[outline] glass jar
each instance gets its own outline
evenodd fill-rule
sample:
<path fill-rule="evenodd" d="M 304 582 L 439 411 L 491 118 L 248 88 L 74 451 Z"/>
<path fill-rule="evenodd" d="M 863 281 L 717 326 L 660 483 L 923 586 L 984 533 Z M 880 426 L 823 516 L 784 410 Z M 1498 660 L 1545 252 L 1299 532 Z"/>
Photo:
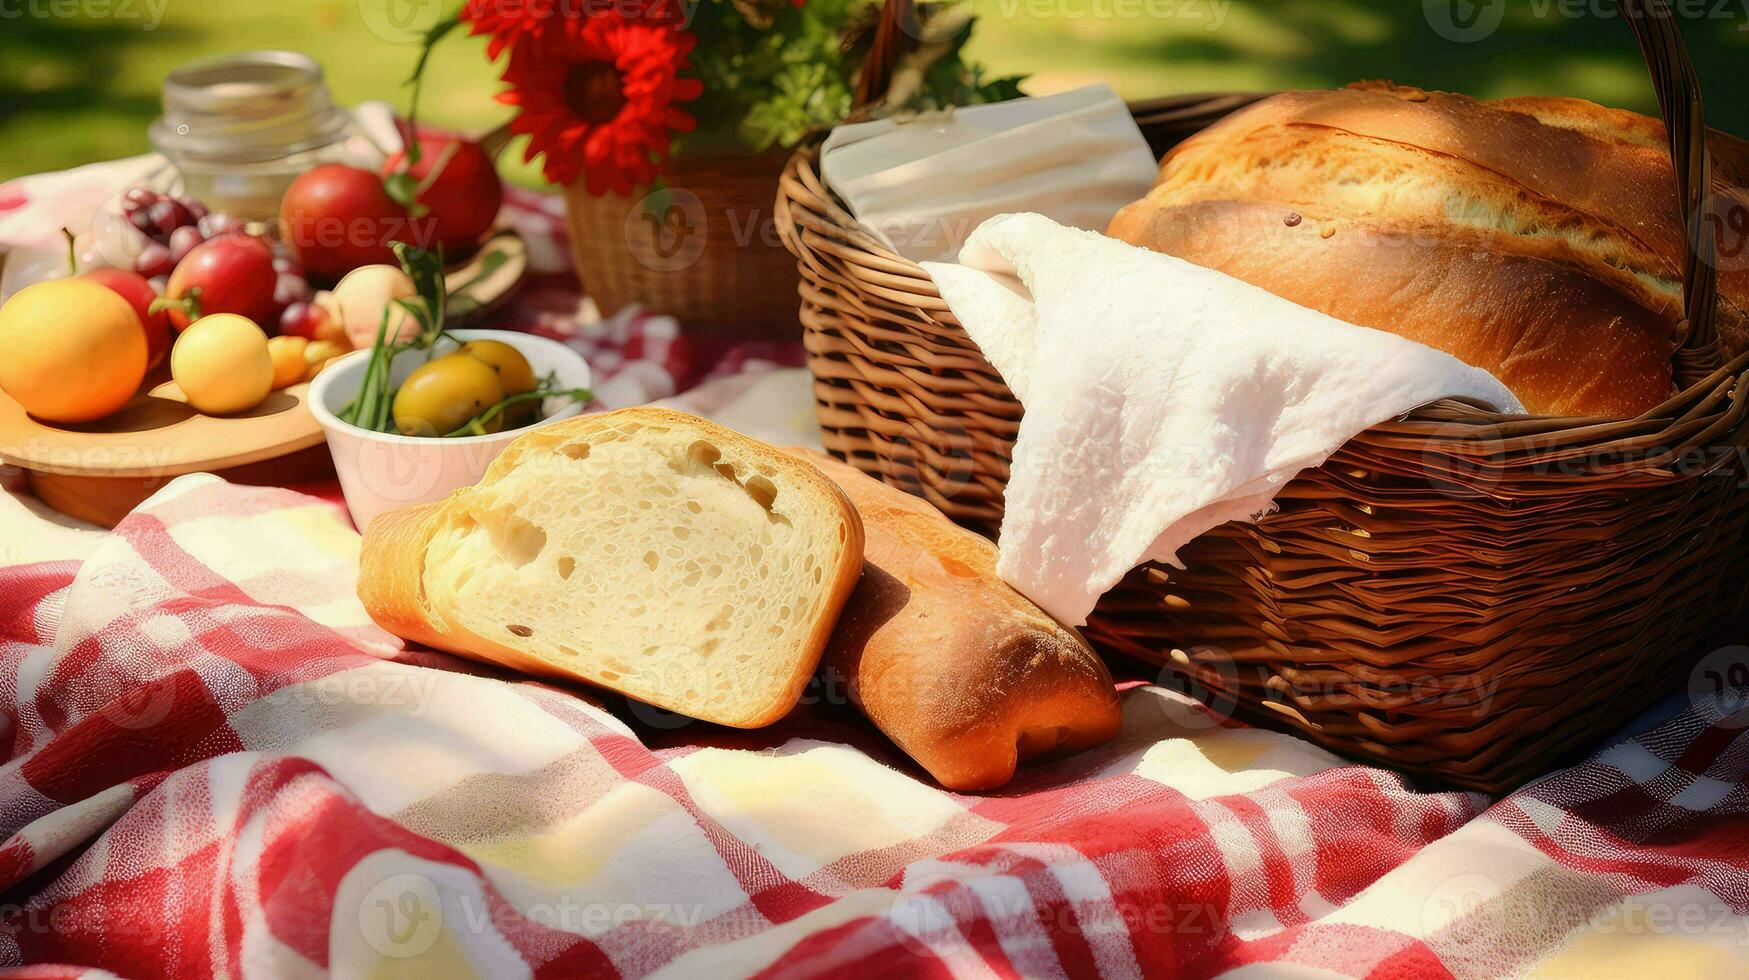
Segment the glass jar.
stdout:
<path fill-rule="evenodd" d="M 350 113 L 332 102 L 321 66 L 307 55 L 282 51 L 256 51 L 193 61 L 169 73 L 162 87 L 163 114 L 148 130 L 153 146 L 168 157 L 183 176 L 184 192 L 215 210 L 226 211 L 248 220 L 273 219 L 285 190 L 295 177 L 319 164 L 337 159 L 352 122 Z"/>

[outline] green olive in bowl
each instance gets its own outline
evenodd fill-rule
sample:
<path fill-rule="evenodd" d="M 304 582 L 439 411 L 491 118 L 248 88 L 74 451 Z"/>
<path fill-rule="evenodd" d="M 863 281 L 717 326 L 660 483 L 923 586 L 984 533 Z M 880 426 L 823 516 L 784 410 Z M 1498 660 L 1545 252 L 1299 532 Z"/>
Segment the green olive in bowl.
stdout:
<path fill-rule="evenodd" d="M 397 432 L 412 436 L 443 436 L 455 431 L 505 398 L 505 389 L 497 371 L 482 360 L 459 353 L 452 353 L 434 359 L 418 367 L 403 383 L 393 399 L 392 412 Z M 501 411 L 482 424 L 485 432 L 497 432 L 503 427 L 504 419 Z"/>
<path fill-rule="evenodd" d="M 494 340 L 473 340 L 462 344 L 455 353 L 472 357 L 485 363 L 497 372 L 506 397 L 518 395 L 534 390 L 538 383 L 535 373 L 524 355 L 510 344 Z M 503 412 L 507 427 L 516 428 L 538 421 L 540 408 L 539 399 L 531 399 L 508 405 Z"/>

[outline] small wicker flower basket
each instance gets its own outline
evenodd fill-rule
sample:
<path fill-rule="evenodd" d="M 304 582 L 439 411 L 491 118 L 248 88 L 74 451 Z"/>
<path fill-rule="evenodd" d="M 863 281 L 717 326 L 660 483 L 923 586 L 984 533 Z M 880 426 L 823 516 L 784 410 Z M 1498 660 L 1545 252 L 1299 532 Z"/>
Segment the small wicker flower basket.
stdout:
<path fill-rule="evenodd" d="M 1644 705 L 1682 685 L 1691 657 L 1743 615 L 1749 592 L 1749 494 L 1743 460 L 1749 439 L 1749 355 L 1720 365 L 1713 330 L 1713 238 L 1696 233 L 1685 270 L 1686 338 L 1674 364 L 1683 391 L 1637 419 L 1507 417 L 1448 399 L 1362 433 L 1280 493 L 1279 511 L 1255 524 L 1225 524 L 1183 551 L 1186 571 L 1140 566 L 1103 598 L 1085 632 L 1100 648 L 1171 668 L 1213 703 L 1265 724 L 1290 727 L 1343 754 L 1491 792 L 1515 786 L 1620 725 Z M 922 269 L 865 235 L 820 180 L 813 149 L 792 158 L 779 190 L 778 226 L 801 268 L 802 324 L 826 446 L 865 471 L 928 499 L 957 521 L 991 532 L 997 526 L 1021 407 L 961 328 Z M 1676 161 L 1678 200 L 1698 215 L 1710 180 L 1697 89 L 1687 53 L 1664 5 L 1621 0 L 1650 65 Z M 1200 95 L 1137 105 L 1134 113 L 1157 152 L 1258 97 Z"/>
<path fill-rule="evenodd" d="M 771 206 L 787 154 L 781 152 L 746 156 L 682 155 L 675 158 L 662 188 L 628 195 L 589 195 L 580 181 L 566 186 L 567 221 L 576 273 L 605 315 L 633 303 L 677 317 L 687 327 L 723 341 L 797 339 L 796 263 L 777 238 Z"/>

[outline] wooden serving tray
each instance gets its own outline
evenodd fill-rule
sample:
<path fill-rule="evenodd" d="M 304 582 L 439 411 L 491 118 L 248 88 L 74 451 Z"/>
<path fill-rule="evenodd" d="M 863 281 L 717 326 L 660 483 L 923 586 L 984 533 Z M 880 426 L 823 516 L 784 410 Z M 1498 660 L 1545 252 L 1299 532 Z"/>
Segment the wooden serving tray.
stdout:
<path fill-rule="evenodd" d="M 122 409 L 103 419 L 85 424 L 57 424 L 31 418 L 13 398 L 0 391 L 0 461 L 26 470 L 33 493 L 56 510 L 108 527 L 173 478 L 191 472 L 216 472 L 235 483 L 286 484 L 334 478 L 322 431 L 307 407 L 308 383 L 273 392 L 256 408 L 230 416 L 207 416 L 193 409 L 170 377 L 166 358 Z M 454 327 L 482 318 L 506 304 L 527 271 L 527 246 L 513 230 L 500 230 L 463 263 L 446 272 Z"/>
<path fill-rule="evenodd" d="M 27 470 L 34 490 L 49 505 L 79 518 L 110 526 L 136 504 L 177 475 L 199 471 L 221 472 L 321 446 L 324 435 L 307 407 L 308 383 L 273 392 L 256 408 L 230 416 L 207 416 L 191 408 L 164 365 L 159 365 L 137 395 L 118 412 L 89 424 L 48 423 L 29 416 L 15 400 L 0 392 L 0 459 Z"/>
<path fill-rule="evenodd" d="M 528 251 L 526 242 L 513 229 L 500 229 L 482 243 L 481 247 L 459 264 L 451 266 L 446 272 L 446 288 L 449 292 L 447 326 L 454 327 L 473 325 L 508 302 L 527 273 Z"/>

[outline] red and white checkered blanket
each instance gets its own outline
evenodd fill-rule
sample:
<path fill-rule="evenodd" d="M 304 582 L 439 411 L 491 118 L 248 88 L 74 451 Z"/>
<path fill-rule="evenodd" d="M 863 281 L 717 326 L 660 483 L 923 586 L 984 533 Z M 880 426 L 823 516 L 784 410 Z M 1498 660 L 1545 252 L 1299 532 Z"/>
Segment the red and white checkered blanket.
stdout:
<path fill-rule="evenodd" d="M 794 975 L 919 972 L 973 976 L 1197 976 L 1288 967 L 1306 976 L 1743 975 L 1749 970 L 1749 735 L 1682 710 L 1586 762 L 1493 804 L 1474 794 L 1414 791 L 1394 774 L 1350 764 L 1290 736 L 1220 723 L 1189 698 L 1149 684 L 1127 690 L 1123 734 L 1097 751 L 1027 771 L 1007 790 L 977 797 L 940 791 L 842 704 L 810 703 L 775 728 L 747 733 L 682 722 L 576 689 L 516 678 L 401 644 L 369 623 L 353 595 L 358 537 L 332 501 L 198 475 L 179 479 L 102 540 L 87 558 L 0 570 L 0 685 L 6 762 L 0 773 L 0 962 L 84 965 L 130 976 L 483 975 Z"/>

